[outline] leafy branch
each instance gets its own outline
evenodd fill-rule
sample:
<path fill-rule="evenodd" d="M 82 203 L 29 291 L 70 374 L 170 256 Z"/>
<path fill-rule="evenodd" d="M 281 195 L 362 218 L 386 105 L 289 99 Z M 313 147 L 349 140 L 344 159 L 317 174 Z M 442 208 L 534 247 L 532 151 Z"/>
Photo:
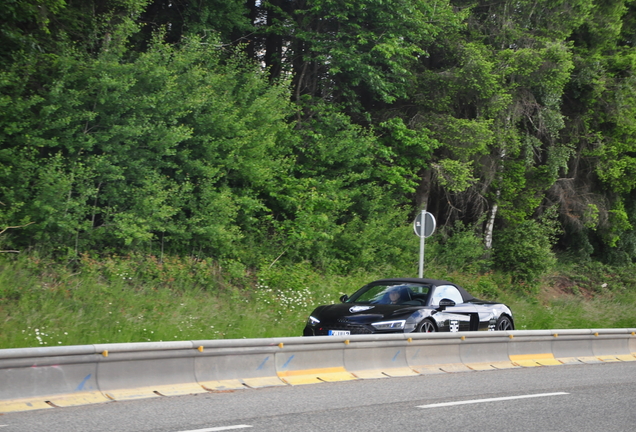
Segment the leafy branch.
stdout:
<path fill-rule="evenodd" d="M 12 229 L 22 228 L 32 224 L 35 222 L 30 222 L 28 223 L 23 225 L 15 226 L 8 226 L 3 229 L 0 231 L 0 235 L 1 235 L 7 231 L 7 230 Z M 0 253 L 20 253 L 20 251 L 14 250 L 0 250 Z"/>

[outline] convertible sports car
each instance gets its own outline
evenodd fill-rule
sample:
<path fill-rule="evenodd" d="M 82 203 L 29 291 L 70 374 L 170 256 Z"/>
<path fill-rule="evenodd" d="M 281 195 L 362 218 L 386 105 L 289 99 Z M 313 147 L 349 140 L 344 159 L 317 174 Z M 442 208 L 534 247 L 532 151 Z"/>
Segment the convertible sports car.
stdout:
<path fill-rule="evenodd" d="M 358 290 L 350 297 L 342 295 L 340 304 L 319 306 L 311 313 L 304 330 L 304 336 L 426 332 L 442 332 L 502 330 L 514 330 L 513 314 L 505 304 L 480 300 L 475 298 L 458 285 L 442 280 L 411 278 L 398 278 L 374 281 Z"/>

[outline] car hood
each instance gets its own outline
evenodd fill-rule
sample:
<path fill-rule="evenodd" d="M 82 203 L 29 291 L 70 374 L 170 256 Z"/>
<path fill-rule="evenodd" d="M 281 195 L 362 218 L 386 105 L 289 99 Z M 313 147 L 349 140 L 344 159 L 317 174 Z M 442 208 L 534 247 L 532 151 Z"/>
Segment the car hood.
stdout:
<path fill-rule="evenodd" d="M 410 315 L 414 312 L 423 308 L 422 306 L 388 305 L 381 305 L 379 304 L 373 305 L 350 303 L 344 303 L 318 307 L 311 315 L 323 322 L 332 322 L 341 319 L 345 319 L 350 322 L 365 323 L 387 320 L 404 318 Z"/>

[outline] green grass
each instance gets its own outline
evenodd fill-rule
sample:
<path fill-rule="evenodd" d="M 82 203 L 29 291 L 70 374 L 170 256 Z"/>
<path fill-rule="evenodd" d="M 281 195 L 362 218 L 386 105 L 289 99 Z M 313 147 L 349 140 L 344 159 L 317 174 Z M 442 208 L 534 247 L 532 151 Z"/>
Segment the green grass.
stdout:
<path fill-rule="evenodd" d="M 32 256 L 0 257 L 0 348 L 71 345 L 124 342 L 282 337 L 301 335 L 307 317 L 316 305 L 336 302 L 342 293 L 350 293 L 371 280 L 393 276 L 413 276 L 388 269 L 371 274 L 362 272 L 344 276 L 320 274 L 306 264 L 267 267 L 259 271 L 249 271 L 236 262 L 210 262 L 188 259 L 171 258 L 160 262 L 154 257 L 115 257 L 96 259 L 87 257 L 66 266 Z M 538 287 L 515 286 L 508 275 L 496 273 L 478 275 L 449 272 L 442 268 L 431 268 L 426 276 L 453 280 L 478 297 L 506 302 L 513 310 L 517 329 L 542 329 L 636 327 L 636 317 L 632 309 L 636 301 L 636 290 L 631 279 L 633 272 L 625 269 L 592 268 L 583 274 L 581 268 L 569 268 L 548 278 Z"/>

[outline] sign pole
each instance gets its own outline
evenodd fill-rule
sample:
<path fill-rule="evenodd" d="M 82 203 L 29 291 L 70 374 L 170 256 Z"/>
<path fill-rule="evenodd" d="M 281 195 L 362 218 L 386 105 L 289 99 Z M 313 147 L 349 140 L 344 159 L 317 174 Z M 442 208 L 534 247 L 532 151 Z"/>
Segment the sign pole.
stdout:
<path fill-rule="evenodd" d="M 426 210 L 422 210 L 420 214 L 417 215 L 414 222 L 414 231 L 416 235 L 420 237 L 420 246 L 419 269 L 419 278 L 423 278 L 424 261 L 425 243 L 425 238 L 431 236 L 435 230 L 436 224 L 434 216 L 430 213 L 426 212 Z"/>
<path fill-rule="evenodd" d="M 419 269 L 419 278 L 423 278 L 424 259 L 425 241 L 425 235 L 424 235 L 426 227 L 425 216 L 426 210 L 423 209 L 421 215 L 421 223 L 422 223 L 420 239 L 420 246 Z"/>

